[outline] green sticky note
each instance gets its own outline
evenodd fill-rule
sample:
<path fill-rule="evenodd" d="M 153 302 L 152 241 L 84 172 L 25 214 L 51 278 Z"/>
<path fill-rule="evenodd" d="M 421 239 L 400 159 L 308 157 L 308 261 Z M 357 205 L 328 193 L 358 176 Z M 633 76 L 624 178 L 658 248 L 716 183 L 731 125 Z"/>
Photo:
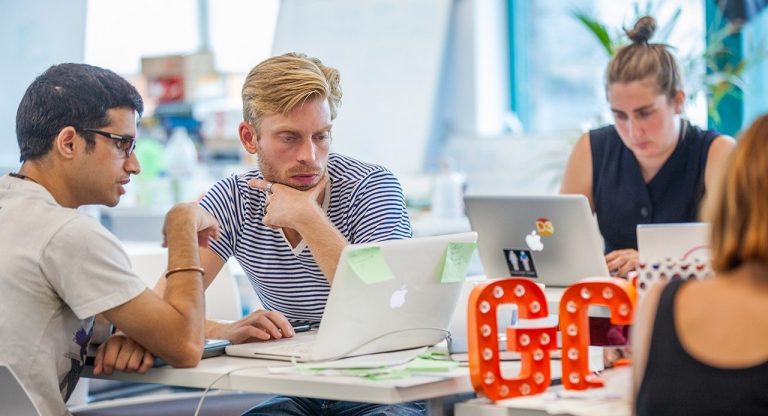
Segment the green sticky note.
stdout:
<path fill-rule="evenodd" d="M 401 369 L 393 369 L 392 371 L 384 373 L 376 374 L 370 374 L 363 377 L 369 380 L 376 381 L 399 379 L 404 379 L 410 376 L 411 374 L 409 371 Z"/>
<path fill-rule="evenodd" d="M 459 367 L 459 362 L 455 361 L 428 359 L 418 357 L 411 361 L 406 367 L 407 370 L 414 372 L 447 372 Z"/>
<path fill-rule="evenodd" d="M 361 280 L 367 284 L 372 284 L 394 279 L 394 275 L 388 266 L 383 256 L 379 247 L 365 247 L 349 252 L 347 256 L 347 263 Z"/>
<path fill-rule="evenodd" d="M 441 277 L 441 283 L 450 283 L 461 282 L 465 280 L 467 271 L 471 257 L 477 247 L 477 243 L 465 243 L 451 242 L 446 249 L 446 252 L 443 263 L 443 269 Z"/>

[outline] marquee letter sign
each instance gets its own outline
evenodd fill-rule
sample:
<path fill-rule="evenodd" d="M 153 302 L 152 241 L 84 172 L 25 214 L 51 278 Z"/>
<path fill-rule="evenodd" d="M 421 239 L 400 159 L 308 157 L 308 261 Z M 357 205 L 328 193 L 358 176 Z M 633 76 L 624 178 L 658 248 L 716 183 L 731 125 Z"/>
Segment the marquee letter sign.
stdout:
<path fill-rule="evenodd" d="M 519 318 L 526 319 L 544 318 L 548 316 L 548 308 L 544 293 L 532 280 L 521 278 L 511 278 L 492 281 L 475 287 L 470 296 L 468 304 L 468 349 L 471 380 L 475 389 L 493 400 L 499 400 L 544 392 L 550 383 L 550 350 L 556 349 L 556 328 L 507 328 L 507 349 L 517 351 L 521 354 L 521 371 L 517 376 L 510 379 L 502 377 L 500 366 L 497 327 L 497 307 L 502 304 L 517 304 Z"/>
<path fill-rule="evenodd" d="M 548 308 L 544 292 L 531 279 L 516 277 L 503 279 L 493 280 L 475 287 L 470 295 L 468 305 L 468 351 L 471 381 L 476 391 L 495 401 L 541 393 L 549 387 L 551 381 L 550 364 L 550 351 L 557 349 L 557 327 L 525 328 L 507 327 L 507 349 L 521 354 L 521 372 L 513 378 L 505 378 L 501 375 L 498 340 L 497 306 L 504 304 L 517 304 L 519 318 L 524 319 L 544 318 L 548 316 Z M 593 278 L 582 280 L 566 289 L 560 301 L 559 321 L 562 338 L 562 382 L 565 388 L 578 390 L 603 386 L 599 377 L 590 378 L 588 350 L 589 340 L 589 325 L 587 313 L 590 305 L 606 305 L 611 313 L 611 323 L 619 325 L 632 323 L 636 290 L 629 281 L 616 278 Z"/>
<path fill-rule="evenodd" d="M 627 325 L 632 323 L 635 299 L 635 289 L 629 281 L 618 278 L 593 278 L 582 280 L 568 287 L 561 297 L 559 308 L 559 317 L 562 340 L 562 384 L 566 389 L 583 390 L 592 387 L 603 387 L 602 381 L 589 370 L 588 355 L 588 349 L 590 338 L 588 316 L 588 309 L 590 305 L 603 305 L 609 308 L 611 315 L 611 323 L 615 325 Z"/>

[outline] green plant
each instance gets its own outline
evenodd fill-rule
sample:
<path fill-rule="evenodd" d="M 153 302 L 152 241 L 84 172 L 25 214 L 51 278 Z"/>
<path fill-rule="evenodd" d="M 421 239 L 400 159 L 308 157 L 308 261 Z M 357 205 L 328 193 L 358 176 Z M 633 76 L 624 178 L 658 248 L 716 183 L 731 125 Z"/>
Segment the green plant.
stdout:
<path fill-rule="evenodd" d="M 617 49 L 627 44 L 626 37 L 623 28 L 610 28 L 606 25 L 585 12 L 576 10 L 570 14 L 580 22 L 594 35 L 609 57 L 612 57 Z M 662 43 L 666 42 L 682 12 L 681 8 L 677 7 L 671 18 L 664 26 L 659 29 L 656 37 Z M 655 12 L 653 3 L 646 4 L 646 7 L 642 12 L 636 2 L 633 8 L 634 14 L 632 20 L 636 20 L 642 16 L 652 16 Z"/>
<path fill-rule="evenodd" d="M 719 125 L 722 121 L 718 109 L 720 102 L 729 95 L 739 96 L 745 90 L 742 76 L 747 68 L 767 56 L 765 49 L 760 48 L 761 52 L 746 59 L 742 58 L 730 64 L 732 53 L 726 44 L 729 37 L 741 32 L 741 25 L 734 23 L 728 23 L 716 30 L 710 30 L 710 35 L 702 52 L 681 57 L 680 64 L 684 73 L 684 77 L 690 81 L 687 85 L 693 86 L 693 91 L 687 91 L 687 96 L 693 100 L 699 88 L 703 88 L 707 98 L 708 116 Z M 613 56 L 616 50 L 627 43 L 626 36 L 622 28 L 612 28 L 585 12 L 576 10 L 571 13 L 597 40 L 609 57 Z M 681 8 L 677 7 L 669 20 L 660 25 L 654 40 L 659 43 L 666 43 L 682 12 Z M 635 21 L 640 17 L 646 15 L 651 16 L 655 15 L 655 4 L 649 2 L 642 11 L 636 2 L 633 9 L 634 15 L 630 21 Z"/>

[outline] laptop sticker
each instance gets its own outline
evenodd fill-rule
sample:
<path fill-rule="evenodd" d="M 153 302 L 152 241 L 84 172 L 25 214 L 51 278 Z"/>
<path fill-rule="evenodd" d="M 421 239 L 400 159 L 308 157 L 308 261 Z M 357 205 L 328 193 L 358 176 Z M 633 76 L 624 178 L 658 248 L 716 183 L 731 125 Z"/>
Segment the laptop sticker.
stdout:
<path fill-rule="evenodd" d="M 535 223 L 537 233 L 541 236 L 552 236 L 555 232 L 553 223 L 549 219 L 545 218 L 538 218 Z"/>
<path fill-rule="evenodd" d="M 393 273 L 388 266 L 381 252 L 380 247 L 364 247 L 349 252 L 347 256 L 347 263 L 361 280 L 367 284 L 373 284 L 394 279 L 395 277 Z"/>
<path fill-rule="evenodd" d="M 518 276 L 534 278 L 538 278 L 531 251 L 522 249 L 505 249 L 503 250 L 509 271 L 510 276 Z"/>
<path fill-rule="evenodd" d="M 443 267 L 441 275 L 441 283 L 452 283 L 461 282 L 465 280 L 470 260 L 472 255 L 476 251 L 477 244 L 473 242 L 472 243 L 450 242 L 447 247 L 443 261 Z"/>
<path fill-rule="evenodd" d="M 537 230 L 532 230 L 530 234 L 526 235 L 525 241 L 529 249 L 533 251 L 542 251 L 544 248 L 543 242 L 541 240 L 541 236 L 537 234 Z"/>

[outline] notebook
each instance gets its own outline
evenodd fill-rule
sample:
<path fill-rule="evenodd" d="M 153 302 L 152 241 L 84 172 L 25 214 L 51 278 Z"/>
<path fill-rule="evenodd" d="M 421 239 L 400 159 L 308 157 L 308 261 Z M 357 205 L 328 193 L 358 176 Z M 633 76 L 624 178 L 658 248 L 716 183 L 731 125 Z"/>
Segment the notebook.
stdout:
<path fill-rule="evenodd" d="M 234 356 L 301 361 L 323 361 L 383 352 L 397 351 L 437 344 L 449 334 L 449 323 L 462 287 L 470 257 L 475 250 L 477 233 L 471 232 L 456 234 L 345 246 L 340 258 L 318 331 L 299 333 L 291 338 L 227 346 L 226 353 Z"/>
<path fill-rule="evenodd" d="M 708 249 L 710 228 L 708 223 L 670 223 L 668 224 L 641 224 L 637 226 L 638 253 L 639 261 L 647 263 L 667 259 L 689 260 L 698 259 L 705 262 L 709 257 L 709 249 Z"/>
<path fill-rule="evenodd" d="M 492 278 L 515 276 L 526 277 L 548 286 L 565 287 L 585 277 L 609 276 L 603 253 L 603 243 L 586 197 L 579 195 L 557 195 L 553 196 L 465 196 L 465 205 L 472 229 L 479 234 L 478 248 L 486 276 Z"/>
<path fill-rule="evenodd" d="M 20 416 L 38 416 L 40 414 L 26 389 L 20 382 L 11 368 L 3 364 L 0 364 L 0 413 L 9 415 Z"/>

